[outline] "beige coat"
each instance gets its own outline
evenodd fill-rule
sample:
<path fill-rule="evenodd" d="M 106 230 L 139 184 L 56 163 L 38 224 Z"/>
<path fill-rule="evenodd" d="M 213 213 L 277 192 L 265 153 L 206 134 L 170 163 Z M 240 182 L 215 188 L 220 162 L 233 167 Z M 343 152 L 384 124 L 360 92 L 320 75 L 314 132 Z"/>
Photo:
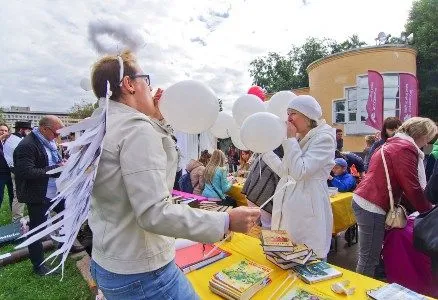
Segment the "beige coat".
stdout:
<path fill-rule="evenodd" d="M 89 224 L 93 232 L 93 259 L 106 270 L 120 274 L 130 274 L 154 271 L 172 261 L 175 255 L 174 236 L 203 242 L 215 242 L 224 237 L 227 213 L 216 213 L 194 209 L 184 205 L 172 204 L 168 201 L 175 177 L 177 158 L 175 144 L 165 129 L 156 122 L 132 108 L 120 103 L 109 101 L 109 112 L 103 150 L 94 185 L 89 220 Z"/>
<path fill-rule="evenodd" d="M 193 194 L 200 195 L 201 195 L 204 188 L 205 183 L 204 180 L 204 172 L 205 168 L 203 164 L 200 162 L 192 159 L 188 164 L 186 170 L 191 173 L 190 174 L 191 183 L 193 188 Z"/>

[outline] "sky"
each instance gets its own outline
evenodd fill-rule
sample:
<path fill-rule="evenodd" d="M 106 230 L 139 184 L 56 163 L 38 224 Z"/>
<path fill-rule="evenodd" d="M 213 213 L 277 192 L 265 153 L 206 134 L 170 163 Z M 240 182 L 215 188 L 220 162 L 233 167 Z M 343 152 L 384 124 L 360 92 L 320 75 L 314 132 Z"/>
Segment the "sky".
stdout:
<path fill-rule="evenodd" d="M 224 109 L 229 111 L 237 98 L 246 93 L 252 82 L 248 69 L 251 61 L 272 51 L 284 53 L 291 49 L 291 45 L 301 45 L 307 37 L 331 38 L 340 42 L 355 34 L 370 45 L 375 45 L 374 38 L 382 31 L 397 36 L 403 31 L 413 0 L 192 0 L 127 0 L 77 0 L 73 1 L 49 0 L 16 0 L 5 2 L 2 6 L 3 16 L 0 20 L 0 56 L 2 60 L 0 67 L 0 107 L 30 106 L 32 110 L 67 111 L 76 103 L 95 101 L 92 92 L 82 90 L 80 86 L 81 79 L 90 77 L 91 65 L 101 56 L 96 51 L 89 39 L 88 28 L 89 23 L 98 20 L 113 24 L 122 24 L 143 38 L 145 44 L 135 53 L 143 70 L 150 75 L 152 88 L 165 88 L 181 80 L 192 79 L 203 82 L 212 88 L 219 98 L 223 99 Z M 98 38 L 104 44 L 124 47 L 121 42 L 101 34 Z"/>

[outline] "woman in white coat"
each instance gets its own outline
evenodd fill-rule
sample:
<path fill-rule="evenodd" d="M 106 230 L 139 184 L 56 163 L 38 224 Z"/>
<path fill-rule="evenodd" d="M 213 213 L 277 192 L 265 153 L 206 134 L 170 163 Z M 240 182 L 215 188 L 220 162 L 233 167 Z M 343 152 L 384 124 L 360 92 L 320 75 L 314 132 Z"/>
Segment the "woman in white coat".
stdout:
<path fill-rule="evenodd" d="M 336 134 L 334 129 L 321 120 L 322 112 L 320 105 L 312 96 L 302 95 L 293 99 L 288 106 L 287 139 L 283 142 L 284 156 L 282 160 L 272 152 L 264 153 L 263 159 L 269 167 L 282 178 L 277 186 L 277 194 L 273 199 L 272 221 L 271 230 L 286 230 L 296 243 L 303 243 L 312 249 L 319 258 L 325 259 L 330 248 L 333 220 L 327 184 L 327 179 L 334 164 L 334 155 L 336 147 Z M 283 186 L 289 182 L 287 188 Z"/>

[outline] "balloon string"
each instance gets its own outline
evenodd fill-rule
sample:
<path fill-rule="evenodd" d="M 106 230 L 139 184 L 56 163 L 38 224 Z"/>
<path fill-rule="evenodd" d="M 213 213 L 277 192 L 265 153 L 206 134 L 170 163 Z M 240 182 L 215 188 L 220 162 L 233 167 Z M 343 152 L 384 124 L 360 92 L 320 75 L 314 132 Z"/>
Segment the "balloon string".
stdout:
<path fill-rule="evenodd" d="M 261 209 L 269 203 L 277 194 L 290 185 L 294 183 L 295 182 L 289 179 L 288 180 L 282 187 L 278 188 L 278 190 L 270 197 L 260 206 L 260 210 Z"/>
<path fill-rule="evenodd" d="M 260 174 L 259 180 L 261 180 L 262 174 L 261 159 L 261 155 L 263 154 L 259 154 L 258 158 L 259 160 L 258 165 L 259 163 L 259 176 Z"/>

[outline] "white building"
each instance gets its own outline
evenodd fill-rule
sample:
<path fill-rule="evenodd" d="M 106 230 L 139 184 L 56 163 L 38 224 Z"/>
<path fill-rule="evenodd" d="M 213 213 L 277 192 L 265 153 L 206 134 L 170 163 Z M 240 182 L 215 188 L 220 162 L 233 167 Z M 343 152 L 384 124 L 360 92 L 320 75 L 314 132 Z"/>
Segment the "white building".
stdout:
<path fill-rule="evenodd" d="M 43 116 L 50 115 L 54 115 L 60 118 L 66 127 L 67 126 L 78 122 L 80 120 L 70 118 L 69 113 L 65 112 L 40 111 L 33 111 L 28 107 L 24 107 L 12 106 L 9 108 L 3 108 L 3 115 L 7 125 L 12 129 L 15 125 L 15 121 L 31 121 L 32 126 L 38 126 L 39 121 Z"/>

